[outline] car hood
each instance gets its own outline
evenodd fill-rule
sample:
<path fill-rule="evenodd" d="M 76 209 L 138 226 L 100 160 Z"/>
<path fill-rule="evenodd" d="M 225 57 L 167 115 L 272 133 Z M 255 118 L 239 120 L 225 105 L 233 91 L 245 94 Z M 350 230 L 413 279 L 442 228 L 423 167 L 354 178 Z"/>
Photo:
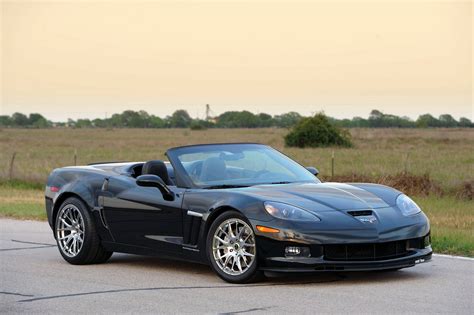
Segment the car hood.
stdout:
<path fill-rule="evenodd" d="M 370 189 L 370 184 L 363 184 L 364 188 L 360 187 L 355 184 L 331 183 L 291 183 L 293 184 L 273 185 L 259 185 L 240 190 L 241 193 L 258 198 L 264 201 L 273 201 L 285 203 L 301 207 L 305 209 L 317 212 L 340 210 L 354 210 L 383 208 L 393 206 L 395 202 L 395 198 L 386 198 L 386 196 L 379 196 L 385 189 L 390 195 L 397 191 L 385 186 L 377 185 L 373 185 L 374 189 Z"/>

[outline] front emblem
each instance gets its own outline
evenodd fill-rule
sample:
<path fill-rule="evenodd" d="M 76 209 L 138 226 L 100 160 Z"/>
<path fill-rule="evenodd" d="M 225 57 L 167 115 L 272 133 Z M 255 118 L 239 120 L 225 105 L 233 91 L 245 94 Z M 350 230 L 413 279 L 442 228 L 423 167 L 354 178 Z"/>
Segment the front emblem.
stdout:
<path fill-rule="evenodd" d="M 371 215 L 372 216 L 360 216 L 356 218 L 358 219 L 363 223 L 368 223 L 372 224 L 376 222 L 377 222 L 377 218 L 375 216 Z"/>

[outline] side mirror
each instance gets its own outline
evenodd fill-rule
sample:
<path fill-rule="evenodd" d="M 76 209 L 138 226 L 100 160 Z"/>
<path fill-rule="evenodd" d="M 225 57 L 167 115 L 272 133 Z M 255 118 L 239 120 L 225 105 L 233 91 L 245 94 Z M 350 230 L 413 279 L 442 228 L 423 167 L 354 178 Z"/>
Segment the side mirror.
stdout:
<path fill-rule="evenodd" d="M 173 201 L 174 199 L 174 194 L 168 187 L 160 177 L 156 175 L 140 175 L 142 176 L 138 176 L 136 182 L 138 186 L 147 187 L 155 187 L 159 189 L 164 199 L 168 201 Z"/>
<path fill-rule="evenodd" d="M 319 174 L 319 170 L 314 167 L 306 167 L 307 170 L 315 176 L 317 176 Z"/>

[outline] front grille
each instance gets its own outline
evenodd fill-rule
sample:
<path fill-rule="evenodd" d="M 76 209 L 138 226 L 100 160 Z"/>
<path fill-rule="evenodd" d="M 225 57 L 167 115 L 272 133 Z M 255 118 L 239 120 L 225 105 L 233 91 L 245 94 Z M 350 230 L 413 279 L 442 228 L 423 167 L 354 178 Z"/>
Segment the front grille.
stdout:
<path fill-rule="evenodd" d="M 410 249 L 413 240 L 403 240 L 399 241 L 395 241 L 382 243 L 358 244 L 346 244 L 324 245 L 324 258 L 328 260 L 355 261 L 360 260 L 381 260 L 401 257 L 409 255 L 411 253 Z"/>

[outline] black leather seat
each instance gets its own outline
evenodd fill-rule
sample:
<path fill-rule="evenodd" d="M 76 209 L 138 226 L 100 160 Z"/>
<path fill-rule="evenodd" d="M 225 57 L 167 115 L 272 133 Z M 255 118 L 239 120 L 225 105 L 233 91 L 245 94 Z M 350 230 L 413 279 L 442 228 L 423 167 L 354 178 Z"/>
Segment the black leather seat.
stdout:
<path fill-rule="evenodd" d="M 142 168 L 142 175 L 156 175 L 160 177 L 164 182 L 167 185 L 173 185 L 173 183 L 169 177 L 166 164 L 163 161 L 159 160 L 152 160 L 145 163 Z"/>

